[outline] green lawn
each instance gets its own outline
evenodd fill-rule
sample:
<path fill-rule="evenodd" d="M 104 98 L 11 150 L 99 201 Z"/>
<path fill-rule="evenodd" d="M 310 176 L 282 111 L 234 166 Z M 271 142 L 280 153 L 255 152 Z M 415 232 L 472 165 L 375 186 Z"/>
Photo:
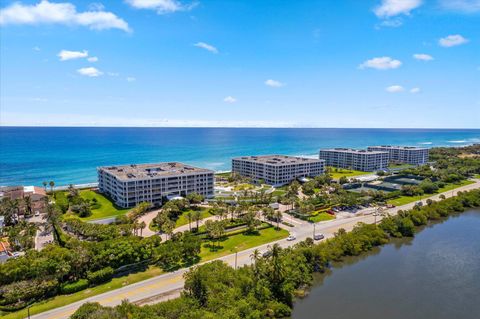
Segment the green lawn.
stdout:
<path fill-rule="evenodd" d="M 473 177 L 476 179 L 480 179 L 480 174 L 478 174 Z"/>
<path fill-rule="evenodd" d="M 348 177 L 353 177 L 363 175 L 372 174 L 372 172 L 366 172 L 354 170 L 338 168 L 335 168 L 331 167 L 330 170 L 330 175 L 331 175 L 333 179 L 339 179 L 343 176 Z"/>
<path fill-rule="evenodd" d="M 423 195 L 425 196 L 401 196 L 397 198 L 393 199 L 387 201 L 388 204 L 391 204 L 396 206 L 400 206 L 413 202 L 421 200 L 422 198 L 426 198 L 427 196 Z"/>
<path fill-rule="evenodd" d="M 189 211 L 193 213 L 194 215 L 195 211 L 191 209 L 182 213 L 176 221 L 176 227 L 179 227 L 185 225 L 189 223 L 188 217 L 188 213 Z M 208 217 L 213 216 L 209 211 L 209 209 L 207 208 L 202 208 L 200 211 L 201 215 L 200 219 L 203 219 Z M 192 228 L 196 223 L 192 217 Z"/>
<path fill-rule="evenodd" d="M 235 251 L 240 251 L 271 242 L 285 238 L 289 235 L 289 232 L 283 229 L 276 230 L 273 226 L 268 228 L 260 230 L 258 235 L 247 234 L 241 233 L 227 237 L 215 244 L 219 246 L 218 250 L 212 251 L 210 247 L 211 242 L 206 242 L 202 244 L 200 255 L 202 261 L 206 261 L 221 257 L 230 254 Z"/>
<path fill-rule="evenodd" d="M 309 221 L 316 223 L 317 222 L 326 221 L 330 220 L 335 219 L 335 216 L 329 214 L 325 212 L 323 212 L 321 213 L 309 218 Z"/>
<path fill-rule="evenodd" d="M 134 273 L 127 276 L 112 279 L 110 282 L 91 288 L 69 295 L 60 295 L 38 303 L 35 303 L 30 309 L 30 315 L 32 315 L 50 310 L 56 308 L 96 295 L 112 290 L 157 276 L 162 274 L 163 272 L 160 268 L 151 266 L 149 269 L 143 272 Z M 3 319 L 22 319 L 27 317 L 27 310 L 25 309 L 19 311 L 8 314 L 9 315 L 0 316 Z"/>
<path fill-rule="evenodd" d="M 80 195 L 82 198 L 91 200 L 96 197 L 97 202 L 101 206 L 97 209 L 92 209 L 92 215 L 86 218 L 83 218 L 83 220 L 89 220 L 100 219 L 104 218 L 113 217 L 125 214 L 130 210 L 128 209 L 122 209 L 115 206 L 113 202 L 106 197 L 101 194 L 91 190 L 81 190 Z"/>
<path fill-rule="evenodd" d="M 433 195 L 434 194 L 426 194 L 422 196 L 401 196 L 397 198 L 393 199 L 387 201 L 388 204 L 393 204 L 391 205 L 399 206 L 414 202 L 419 201 L 423 198 L 427 198 Z M 441 193 L 445 192 L 464 186 L 474 183 L 473 181 L 468 180 L 464 180 L 463 182 L 457 183 L 448 184 L 445 186 L 439 189 L 437 193 Z"/>

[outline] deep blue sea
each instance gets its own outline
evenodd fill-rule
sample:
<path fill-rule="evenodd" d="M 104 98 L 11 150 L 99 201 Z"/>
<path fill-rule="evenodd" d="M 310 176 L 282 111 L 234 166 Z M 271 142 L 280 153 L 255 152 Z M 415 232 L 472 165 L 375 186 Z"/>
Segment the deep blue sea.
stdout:
<path fill-rule="evenodd" d="M 370 145 L 389 144 L 433 147 L 438 146 L 459 146 L 476 143 L 480 143 L 480 130 L 455 129 L 451 130 L 427 129 L 349 129 L 327 128 L 323 129 L 309 128 L 302 129 L 240 128 L 106 128 L 20 127 L 0 127 L 0 185 L 41 185 L 42 181 L 54 180 L 57 185 L 78 184 L 96 182 L 96 166 L 171 161 L 179 161 L 219 171 L 229 170 L 232 157 L 244 155 L 275 154 L 316 156 L 320 148 L 335 147 L 363 148 Z"/>

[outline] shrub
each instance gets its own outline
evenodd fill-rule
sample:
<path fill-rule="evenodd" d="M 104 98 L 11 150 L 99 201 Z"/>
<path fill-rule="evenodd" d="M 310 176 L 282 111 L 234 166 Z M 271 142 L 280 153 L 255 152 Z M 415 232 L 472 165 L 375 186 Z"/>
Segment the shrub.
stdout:
<path fill-rule="evenodd" d="M 109 267 L 104 268 L 94 272 L 88 272 L 87 275 L 88 281 L 89 281 L 91 285 L 95 285 L 109 281 L 113 276 L 114 272 L 113 268 Z"/>
<path fill-rule="evenodd" d="M 81 279 L 77 281 L 70 283 L 66 283 L 61 286 L 61 292 L 64 294 L 69 294 L 73 293 L 86 289 L 89 285 L 89 281 L 86 279 Z"/>
<path fill-rule="evenodd" d="M 57 291 L 58 281 L 56 280 L 29 280 L 25 281 L 21 281 L 13 283 L 8 285 L 4 285 L 0 287 L 0 305 L 4 306 L 11 305 L 15 305 L 20 307 L 32 301 L 39 300 L 48 297 L 52 295 Z"/>

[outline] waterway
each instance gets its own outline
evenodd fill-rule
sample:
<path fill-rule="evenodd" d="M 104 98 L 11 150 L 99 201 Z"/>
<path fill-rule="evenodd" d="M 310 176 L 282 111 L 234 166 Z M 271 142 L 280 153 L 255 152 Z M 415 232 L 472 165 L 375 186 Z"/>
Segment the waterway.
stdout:
<path fill-rule="evenodd" d="M 331 272 L 315 277 L 315 282 L 308 296 L 296 302 L 292 317 L 296 319 L 324 318 L 333 319 L 373 319 L 378 318 L 407 319 L 476 319 L 480 318 L 480 209 L 474 209 L 444 221 L 427 226 L 413 238 L 397 240 L 360 257 L 348 258 L 344 263 L 333 265 Z"/>

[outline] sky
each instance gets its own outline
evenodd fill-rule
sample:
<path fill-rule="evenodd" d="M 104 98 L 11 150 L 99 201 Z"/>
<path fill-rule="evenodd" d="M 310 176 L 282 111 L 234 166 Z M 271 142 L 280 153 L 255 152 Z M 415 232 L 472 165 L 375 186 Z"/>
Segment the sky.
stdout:
<path fill-rule="evenodd" d="M 176 0 L 130 0 L 97 2 L 66 0 L 0 0 L 0 124 L 22 126 L 146 126 L 261 127 L 361 127 L 402 128 L 480 128 L 480 0 L 281 0 L 221 0 L 180 1 Z"/>

